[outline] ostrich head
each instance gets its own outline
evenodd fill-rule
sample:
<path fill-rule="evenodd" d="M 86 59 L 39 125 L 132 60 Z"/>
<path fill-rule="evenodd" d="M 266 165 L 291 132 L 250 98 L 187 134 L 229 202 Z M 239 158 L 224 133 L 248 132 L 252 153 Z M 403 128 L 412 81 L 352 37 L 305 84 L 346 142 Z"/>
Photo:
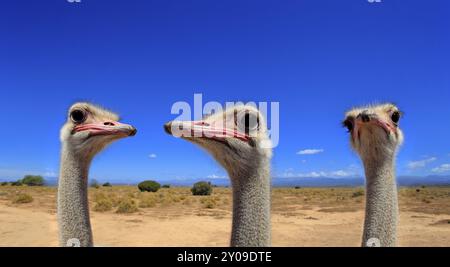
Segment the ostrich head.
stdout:
<path fill-rule="evenodd" d="M 379 105 L 375 105 L 357 108 L 353 109 L 346 113 L 346 117 L 343 124 L 349 131 L 351 144 L 354 150 L 361 156 L 363 160 L 375 160 L 385 158 L 391 158 L 396 153 L 397 149 L 403 142 L 403 134 L 399 127 L 399 122 L 402 116 L 402 112 L 393 104 L 383 104 Z"/>
<path fill-rule="evenodd" d="M 117 115 L 98 106 L 88 103 L 76 103 L 70 107 L 67 121 L 62 128 L 60 134 L 61 141 L 74 152 L 84 156 L 89 159 L 99 152 L 105 147 L 114 141 L 129 136 L 134 136 L 137 131 L 133 126 L 117 122 L 119 119 Z"/>
<path fill-rule="evenodd" d="M 169 134 L 182 138 L 198 145 L 203 148 L 213 156 L 228 172 L 230 176 L 236 175 L 254 167 L 259 167 L 262 159 L 271 159 L 271 147 L 266 124 L 263 116 L 255 107 L 244 105 L 239 105 L 209 116 L 200 121 L 173 121 L 164 125 L 165 131 Z"/>

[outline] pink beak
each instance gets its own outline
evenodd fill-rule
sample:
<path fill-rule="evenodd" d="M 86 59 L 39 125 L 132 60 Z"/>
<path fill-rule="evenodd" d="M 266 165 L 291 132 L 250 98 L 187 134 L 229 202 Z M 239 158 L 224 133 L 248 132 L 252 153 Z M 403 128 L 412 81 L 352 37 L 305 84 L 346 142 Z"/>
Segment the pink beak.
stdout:
<path fill-rule="evenodd" d="M 107 121 L 103 122 L 96 122 L 87 124 L 83 124 L 79 125 L 74 128 L 74 132 L 78 132 L 89 131 L 91 136 L 103 135 L 107 135 L 130 136 L 134 136 L 137 132 L 136 128 L 130 125 L 114 121 Z"/>
<path fill-rule="evenodd" d="M 227 137 L 231 137 L 239 139 L 247 142 L 250 140 L 250 136 L 235 129 L 222 128 L 212 127 L 209 123 L 202 121 L 173 121 L 165 124 L 164 127 L 165 130 L 168 134 L 180 137 L 203 138 L 222 140 Z"/>
<path fill-rule="evenodd" d="M 364 122 L 360 119 L 357 119 L 355 125 L 355 127 L 353 131 L 353 140 L 354 138 L 355 140 L 359 133 L 359 129 L 363 126 L 369 124 L 376 125 L 380 127 L 385 130 L 387 134 L 395 132 L 395 127 L 394 127 L 388 123 L 376 118 L 372 118 L 369 122 Z"/>

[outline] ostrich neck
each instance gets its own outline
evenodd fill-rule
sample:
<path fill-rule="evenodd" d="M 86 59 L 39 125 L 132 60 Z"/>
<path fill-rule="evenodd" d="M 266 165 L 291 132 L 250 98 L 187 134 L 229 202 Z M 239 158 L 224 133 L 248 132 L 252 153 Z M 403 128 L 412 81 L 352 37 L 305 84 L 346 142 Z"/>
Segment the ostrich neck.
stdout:
<path fill-rule="evenodd" d="M 60 238 L 60 246 L 66 246 L 72 244 L 76 246 L 78 239 L 81 247 L 89 246 L 93 246 L 93 241 L 89 215 L 87 188 L 88 173 L 91 160 L 90 158 L 85 158 L 77 154 L 65 145 L 63 145 L 61 157 L 60 176 L 58 186 L 58 218 Z M 69 240 L 73 241 L 68 244 Z"/>
<path fill-rule="evenodd" d="M 370 246 L 377 245 L 378 241 L 382 247 L 391 247 L 396 245 L 396 235 L 398 215 L 397 189 L 395 177 L 395 170 L 394 155 L 381 157 L 382 159 L 372 159 L 364 161 L 366 176 L 366 209 L 364 230 L 363 237 L 363 246 Z"/>
<path fill-rule="evenodd" d="M 233 193 L 233 215 L 232 226 L 231 247 L 261 247 L 270 246 L 271 240 L 270 214 L 271 196 L 271 183 L 269 163 L 269 159 L 264 159 L 256 166 L 241 173 L 230 175 Z"/>

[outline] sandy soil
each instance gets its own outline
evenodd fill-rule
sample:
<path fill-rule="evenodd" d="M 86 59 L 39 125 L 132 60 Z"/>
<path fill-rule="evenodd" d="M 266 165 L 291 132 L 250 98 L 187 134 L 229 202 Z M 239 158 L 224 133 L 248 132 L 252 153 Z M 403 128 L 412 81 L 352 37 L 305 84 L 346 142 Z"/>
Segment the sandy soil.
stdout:
<path fill-rule="evenodd" d="M 187 216 L 163 219 L 149 215 L 132 214 L 128 215 L 92 213 L 92 220 L 95 242 L 97 246 L 227 246 L 231 227 L 231 217 L 228 215 L 223 218 L 217 218 L 205 216 Z M 272 220 L 273 226 L 273 246 L 359 246 L 362 227 L 363 212 L 320 212 L 316 210 L 301 210 L 303 215 L 286 217 L 281 215 L 274 215 Z M 0 246 L 58 246 L 56 214 L 1 205 L 0 210 Z M 448 220 L 450 216 L 440 215 L 432 215 L 413 212 L 402 212 L 399 233 L 399 241 L 401 246 L 450 246 L 450 225 L 443 220 Z"/>
<path fill-rule="evenodd" d="M 141 193 L 134 187 L 123 187 L 89 189 L 89 195 L 95 246 L 228 246 L 231 227 L 231 192 L 229 188 L 215 188 L 212 196 L 201 197 L 192 195 L 189 188 L 178 188 L 162 189 L 156 193 Z M 364 190 L 360 188 L 298 188 L 273 189 L 272 204 L 272 246 L 360 246 L 364 213 Z M 56 214 L 56 188 L 44 187 L 18 187 L 6 186 L 0 188 L 0 246 L 58 246 Z M 399 191 L 400 203 L 399 246 L 443 246 L 450 247 L 450 187 L 422 188 L 404 188 Z M 139 211 L 127 214 L 116 214 L 118 204 L 123 199 L 134 200 L 139 206 Z M 95 210 L 99 201 L 106 199 L 113 203 L 113 207 L 106 211 Z M 29 203 L 17 203 L 14 199 L 23 194 L 32 196 L 33 200 Z M 150 208 L 139 205 L 150 201 Z"/>

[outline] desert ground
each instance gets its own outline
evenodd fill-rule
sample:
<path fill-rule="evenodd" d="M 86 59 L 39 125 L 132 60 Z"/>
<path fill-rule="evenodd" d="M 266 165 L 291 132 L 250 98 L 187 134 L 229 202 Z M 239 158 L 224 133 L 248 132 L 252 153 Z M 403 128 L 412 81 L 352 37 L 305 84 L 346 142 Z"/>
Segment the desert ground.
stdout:
<path fill-rule="evenodd" d="M 193 196 L 188 188 L 162 188 L 157 193 L 143 192 L 132 186 L 89 188 L 89 196 L 95 246 L 228 246 L 231 227 L 231 189 L 215 187 L 212 196 Z M 343 246 L 347 247 L 360 246 L 364 213 L 364 188 L 274 188 L 272 208 L 272 246 Z M 0 246 L 57 246 L 56 195 L 56 188 L 52 187 L 7 186 L 0 186 Z M 399 192 L 400 218 L 399 229 L 399 246 L 450 246 L 450 187 L 421 187 L 400 188 Z"/>

